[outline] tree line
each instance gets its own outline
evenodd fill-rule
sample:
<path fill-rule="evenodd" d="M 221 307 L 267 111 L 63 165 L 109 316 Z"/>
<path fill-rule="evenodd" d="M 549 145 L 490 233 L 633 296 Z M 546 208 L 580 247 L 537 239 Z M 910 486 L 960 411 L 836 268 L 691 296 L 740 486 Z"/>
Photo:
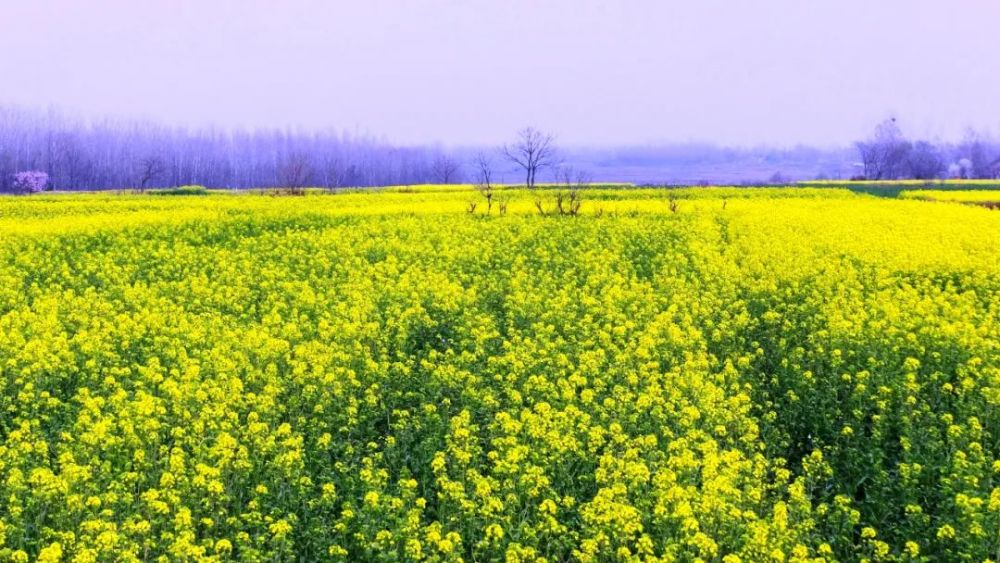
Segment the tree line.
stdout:
<path fill-rule="evenodd" d="M 970 179 L 1000 179 L 1000 146 L 984 134 L 969 129 L 962 142 L 955 144 L 935 143 L 925 140 L 911 141 L 904 136 L 896 120 L 892 117 L 878 124 L 870 138 L 855 144 L 861 159 L 859 166 L 862 172 L 852 179 L 859 180 L 885 180 L 914 179 L 925 180 L 949 178 Z"/>
<path fill-rule="evenodd" d="M 437 182 L 446 183 L 461 181 L 461 166 L 441 150 L 429 147 L 401 147 L 363 135 L 351 135 L 335 131 L 309 132 L 298 130 L 258 130 L 170 127 L 148 121 L 111 119 L 92 121 L 69 117 L 53 110 L 41 111 L 0 105 L 0 193 L 20 190 L 26 170 L 47 175 L 46 190 L 142 189 L 196 184 L 216 188 L 372 186 Z"/>
<path fill-rule="evenodd" d="M 677 155 L 661 147 L 602 149 L 598 155 L 577 149 L 572 155 L 556 154 L 553 135 L 529 127 L 519 131 L 511 143 L 490 150 L 456 149 L 447 152 L 438 147 L 399 146 L 365 135 L 352 135 L 336 131 L 264 130 L 171 127 L 148 121 L 112 119 L 90 120 L 68 117 L 55 110 L 42 111 L 0 105 L 0 193 L 25 193 L 46 190 L 146 189 L 200 184 L 211 188 L 323 187 L 328 188 L 434 183 L 447 184 L 469 181 L 490 186 L 492 178 L 520 180 L 532 188 L 543 171 L 548 182 L 581 185 L 590 178 L 567 163 L 598 165 L 606 178 L 663 160 L 676 164 Z M 869 138 L 854 145 L 861 160 L 855 164 L 854 180 L 875 180 L 1000 177 L 1000 145 L 985 135 L 971 131 L 958 144 L 906 139 L 894 118 L 880 123 Z M 682 161 L 732 155 L 716 147 L 691 146 Z M 802 153 L 812 163 L 839 158 L 836 153 Z M 840 161 L 847 167 L 851 157 L 845 153 Z M 713 170 L 728 163 L 724 158 Z"/>

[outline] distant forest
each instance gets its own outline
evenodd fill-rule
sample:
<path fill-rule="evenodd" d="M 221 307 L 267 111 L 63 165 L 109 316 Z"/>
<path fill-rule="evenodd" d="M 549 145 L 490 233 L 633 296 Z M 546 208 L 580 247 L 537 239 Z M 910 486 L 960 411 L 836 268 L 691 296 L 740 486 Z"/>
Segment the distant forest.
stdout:
<path fill-rule="evenodd" d="M 274 130 L 227 130 L 216 128 L 191 129 L 165 126 L 147 121 L 109 119 L 90 121 L 65 117 L 53 111 L 43 112 L 0 106 L 0 191 L 12 191 L 13 175 L 22 170 L 39 170 L 48 174 L 50 190 L 86 190 L 116 188 L 146 188 L 197 184 L 219 188 L 245 188 L 310 185 L 329 187 L 348 186 L 370 186 L 429 182 L 435 177 L 431 165 L 443 155 L 434 149 L 393 146 L 370 137 L 333 132 L 313 132 Z"/>
<path fill-rule="evenodd" d="M 17 178 L 28 171 L 44 173 L 47 190 L 143 189 L 198 184 L 213 188 L 247 188 L 316 186 L 330 188 L 475 181 L 476 159 L 487 153 L 495 164 L 494 180 L 505 184 L 524 181 L 516 165 L 506 162 L 498 147 L 399 146 L 372 136 L 331 131 L 199 128 L 174 127 L 148 121 L 110 118 L 91 120 L 65 115 L 56 110 L 45 111 L 0 105 L 0 192 L 18 192 Z M 846 148 L 728 148 L 707 144 L 672 144 L 619 147 L 558 147 L 549 167 L 539 170 L 539 181 L 559 180 L 562 168 L 572 168 L 593 181 L 617 181 L 644 184 L 708 184 L 779 183 L 811 179 L 990 178 L 1000 176 L 1000 146 L 987 136 L 970 131 L 961 143 L 935 143 L 905 139 L 894 119 L 879 124 L 871 138 Z"/>

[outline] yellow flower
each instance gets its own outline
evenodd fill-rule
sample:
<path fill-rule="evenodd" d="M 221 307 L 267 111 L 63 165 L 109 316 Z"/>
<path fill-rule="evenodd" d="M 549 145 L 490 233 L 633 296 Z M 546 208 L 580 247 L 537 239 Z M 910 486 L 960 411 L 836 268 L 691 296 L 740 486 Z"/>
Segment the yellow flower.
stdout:
<path fill-rule="evenodd" d="M 281 519 L 269 525 L 269 532 L 277 539 L 281 539 L 288 535 L 292 531 L 292 527 L 285 519 Z"/>
<path fill-rule="evenodd" d="M 221 554 L 228 554 L 232 552 L 233 547 L 230 541 L 226 539 L 221 539 L 216 541 L 214 547 L 215 552 Z"/>
<path fill-rule="evenodd" d="M 63 553 L 61 543 L 55 542 L 41 549 L 38 555 L 38 561 L 41 562 L 52 563 L 60 561 L 62 559 Z"/>
<path fill-rule="evenodd" d="M 499 525 L 495 524 L 489 524 L 485 529 L 485 537 L 490 540 L 494 540 L 497 541 L 503 538 L 503 529 Z"/>

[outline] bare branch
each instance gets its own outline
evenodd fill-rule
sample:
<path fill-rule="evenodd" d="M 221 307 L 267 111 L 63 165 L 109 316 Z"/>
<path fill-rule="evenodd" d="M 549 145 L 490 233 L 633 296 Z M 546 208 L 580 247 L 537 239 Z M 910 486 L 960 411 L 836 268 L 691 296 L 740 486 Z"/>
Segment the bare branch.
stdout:
<path fill-rule="evenodd" d="M 518 132 L 516 141 L 510 145 L 504 145 L 503 152 L 506 158 L 524 170 L 526 187 L 530 189 L 535 187 L 537 172 L 541 169 L 553 165 L 555 161 L 554 137 L 550 134 L 541 132 L 530 126 Z"/>

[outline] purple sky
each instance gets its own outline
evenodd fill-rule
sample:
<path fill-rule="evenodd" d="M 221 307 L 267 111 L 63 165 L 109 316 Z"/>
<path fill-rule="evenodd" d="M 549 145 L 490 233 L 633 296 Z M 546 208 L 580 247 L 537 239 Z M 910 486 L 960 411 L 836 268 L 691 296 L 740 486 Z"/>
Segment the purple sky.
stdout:
<path fill-rule="evenodd" d="M 173 123 L 356 129 L 405 143 L 440 141 L 448 144 L 502 141 L 528 123 L 556 132 L 562 142 L 593 144 L 701 140 L 735 144 L 842 144 L 867 134 L 877 119 L 896 114 L 909 135 L 957 139 L 968 126 L 1000 130 L 1000 2 L 991 0 L 326 0 L 0 0 L 0 101 L 41 107 L 52 104 L 75 113 L 150 118 Z"/>

